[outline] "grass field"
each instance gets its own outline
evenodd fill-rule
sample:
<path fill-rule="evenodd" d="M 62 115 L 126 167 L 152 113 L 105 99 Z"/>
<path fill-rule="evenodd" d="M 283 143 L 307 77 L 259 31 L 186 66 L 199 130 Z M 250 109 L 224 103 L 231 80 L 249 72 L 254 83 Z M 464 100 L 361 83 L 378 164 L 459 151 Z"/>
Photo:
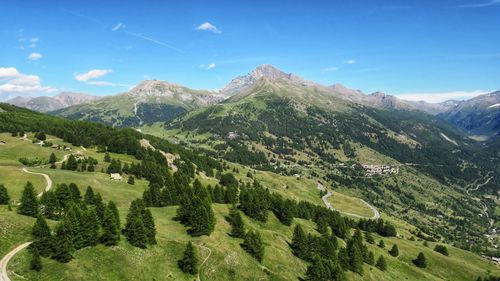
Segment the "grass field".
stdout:
<path fill-rule="evenodd" d="M 365 217 L 370 218 L 374 215 L 373 211 L 365 204 L 359 199 L 355 197 L 352 197 L 333 191 L 332 196 L 328 198 L 329 201 L 335 209 L 345 212 Z"/>
<path fill-rule="evenodd" d="M 119 245 L 112 247 L 100 246 L 78 250 L 74 254 L 75 259 L 66 265 L 43 258 L 43 270 L 39 273 L 29 270 L 29 254 L 25 249 L 9 263 L 10 276 L 13 280 L 195 280 L 197 276 L 187 275 L 178 270 L 177 261 L 181 256 L 186 243 L 191 240 L 197 247 L 201 261 L 210 256 L 200 269 L 200 280 L 296 280 L 304 275 L 307 263 L 293 256 L 288 244 L 291 240 L 294 226 L 299 222 L 307 232 L 317 234 L 314 222 L 295 219 L 292 226 L 288 227 L 281 224 L 271 212 L 267 223 L 261 223 L 243 216 L 247 228 L 258 230 L 261 234 L 266 247 L 262 264 L 255 260 L 240 247 L 242 240 L 228 236 L 230 225 L 223 219 L 229 213 L 229 205 L 213 204 L 217 222 L 214 232 L 209 236 L 193 238 L 187 234 L 186 228 L 174 219 L 177 207 L 151 208 L 156 224 L 158 244 L 143 250 L 130 246 L 123 237 Z M 487 271 L 500 276 L 500 267 L 474 254 L 448 246 L 450 256 L 446 257 L 433 251 L 434 243 L 430 243 L 428 248 L 423 246 L 421 241 L 409 241 L 410 230 L 415 227 L 382 213 L 383 218 L 396 224 L 400 238 L 384 238 L 386 250 L 373 245 L 368 246 L 375 254 L 375 259 L 384 254 L 389 268 L 385 273 L 365 264 L 364 276 L 348 272 L 348 280 L 386 280 L 390 281 L 409 280 L 453 280 L 459 281 L 474 280 L 480 275 L 484 276 Z M 48 174 L 55 184 L 75 182 L 83 193 L 88 185 L 102 194 L 104 201 L 116 201 L 123 223 L 131 201 L 141 196 L 148 183 L 143 180 L 137 180 L 135 185 L 110 180 L 108 174 L 57 170 L 42 168 L 29 168 L 34 172 L 42 172 Z M 268 172 L 257 171 L 255 177 L 273 192 L 277 192 L 288 198 L 322 204 L 315 180 L 278 175 Z M 30 240 L 30 231 L 35 219 L 19 215 L 14 211 L 8 211 L 6 206 L 0 206 L 0 257 L 17 245 Z M 43 177 L 21 173 L 21 165 L 15 162 L 16 152 L 4 152 L 0 151 L 0 182 L 6 183 L 13 198 L 19 198 L 22 187 L 29 178 L 39 190 L 46 186 Z M 369 216 L 374 214 L 358 199 L 336 191 L 331 199 L 334 206 L 344 211 Z M 427 269 L 418 269 L 411 262 L 421 250 L 427 256 Z M 25 151 L 37 148 L 39 155 L 50 155 L 51 148 L 32 147 L 30 142 L 15 148 Z M 245 175 L 250 170 L 240 165 L 229 164 L 241 171 L 235 176 L 245 182 L 252 180 Z M 399 245 L 400 257 L 394 258 L 386 252 L 395 243 Z M 84 153 L 102 161 L 103 154 L 97 153 L 92 149 L 87 149 Z M 215 184 L 218 180 L 199 175 L 204 184 Z M 129 155 L 112 155 L 126 161 L 136 161 Z M 377 244 L 381 237 L 374 235 Z M 48 222 L 52 227 L 56 222 Z"/>

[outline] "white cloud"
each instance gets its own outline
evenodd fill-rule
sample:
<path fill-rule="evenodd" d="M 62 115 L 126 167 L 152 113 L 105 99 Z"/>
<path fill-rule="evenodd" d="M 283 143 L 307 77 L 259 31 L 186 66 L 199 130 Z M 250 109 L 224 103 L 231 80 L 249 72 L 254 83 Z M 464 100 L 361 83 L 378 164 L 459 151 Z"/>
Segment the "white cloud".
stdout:
<path fill-rule="evenodd" d="M 424 101 L 432 103 L 437 103 L 442 102 L 448 100 L 465 100 L 471 98 L 491 92 L 491 91 L 478 90 L 474 91 L 456 91 L 452 92 L 422 93 L 405 93 L 396 95 L 398 98 L 406 100 L 415 101 Z"/>
<path fill-rule="evenodd" d="M 32 38 L 31 37 L 30 42 L 35 43 L 37 43 L 39 40 L 39 38 Z"/>
<path fill-rule="evenodd" d="M 357 61 L 352 59 L 349 60 L 344 63 L 352 65 L 353 64 L 357 63 Z"/>
<path fill-rule="evenodd" d="M 116 31 L 121 29 L 125 29 L 126 27 L 126 25 L 122 23 L 119 23 L 115 25 L 112 29 L 112 31 Z"/>
<path fill-rule="evenodd" d="M 75 79 L 78 81 L 82 82 L 86 82 L 90 80 L 102 77 L 108 74 L 113 72 L 113 70 L 111 69 L 94 69 L 82 74 L 74 74 Z"/>
<path fill-rule="evenodd" d="M 208 31 L 219 34 L 222 33 L 216 26 L 208 22 L 204 22 L 206 23 L 203 23 L 197 27 L 196 26 L 196 30 L 207 31 Z"/>
<path fill-rule="evenodd" d="M 125 84 L 121 84 L 105 81 L 99 80 L 97 81 L 95 80 L 113 72 L 113 70 L 111 69 L 94 69 L 82 74 L 75 73 L 74 76 L 76 80 L 84 83 L 89 85 L 98 86 L 102 86 L 123 87 L 129 87 L 129 85 Z"/>
<path fill-rule="evenodd" d="M 28 59 L 31 61 L 33 61 L 41 59 L 43 56 L 39 53 L 31 53 L 30 55 L 29 53 Z"/>
<path fill-rule="evenodd" d="M 337 71 L 341 68 L 337 67 L 330 67 L 326 68 L 322 71 L 327 72 L 332 72 Z"/>
<path fill-rule="evenodd" d="M 216 68 L 216 64 L 215 63 L 211 63 L 207 65 L 203 64 L 202 63 L 199 67 L 204 69 L 209 70 Z"/>
<path fill-rule="evenodd" d="M 10 67 L 6 68 L 0 67 L 0 98 L 8 98 L 13 97 L 16 95 L 21 95 L 46 94 L 53 93 L 58 90 L 49 86 L 41 86 L 41 79 L 36 75 L 27 75 L 19 72 L 16 68 Z"/>

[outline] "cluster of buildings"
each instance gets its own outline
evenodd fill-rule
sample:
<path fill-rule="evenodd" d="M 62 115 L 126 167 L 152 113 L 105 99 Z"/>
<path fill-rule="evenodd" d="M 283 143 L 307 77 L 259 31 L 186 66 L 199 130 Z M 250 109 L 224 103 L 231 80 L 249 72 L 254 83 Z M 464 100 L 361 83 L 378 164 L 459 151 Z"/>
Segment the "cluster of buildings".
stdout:
<path fill-rule="evenodd" d="M 397 166 L 384 165 L 380 165 L 362 164 L 362 166 L 366 171 L 366 176 L 384 175 L 397 174 L 399 171 L 399 167 Z"/>

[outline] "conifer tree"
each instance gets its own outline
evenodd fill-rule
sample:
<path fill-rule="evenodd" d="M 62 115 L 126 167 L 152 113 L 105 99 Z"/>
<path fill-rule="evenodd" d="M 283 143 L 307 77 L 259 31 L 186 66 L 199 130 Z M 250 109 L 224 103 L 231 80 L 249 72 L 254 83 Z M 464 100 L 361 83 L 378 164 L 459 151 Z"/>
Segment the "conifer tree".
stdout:
<path fill-rule="evenodd" d="M 146 235 L 148 243 L 152 245 L 157 243 L 156 240 L 156 232 L 154 220 L 150 210 L 148 209 L 144 209 L 142 214 L 143 222 L 146 231 Z"/>
<path fill-rule="evenodd" d="M 446 256 L 449 256 L 449 253 L 447 249 L 444 245 L 436 245 L 434 249 L 434 251 L 435 251 L 442 254 Z"/>
<path fill-rule="evenodd" d="M 417 267 L 422 268 L 426 268 L 427 264 L 426 263 L 426 259 L 423 253 L 421 252 L 420 252 L 415 260 L 413 260 L 413 262 Z"/>
<path fill-rule="evenodd" d="M 25 186 L 23 191 L 20 205 L 17 211 L 20 214 L 29 216 L 36 217 L 38 213 L 38 206 L 37 197 L 33 186 L 31 182 L 27 182 Z"/>
<path fill-rule="evenodd" d="M 349 256 L 346 248 L 345 247 L 341 247 L 338 253 L 338 258 L 340 266 L 346 271 L 348 270 L 350 266 L 349 263 Z"/>
<path fill-rule="evenodd" d="M 129 210 L 127 217 L 124 233 L 128 240 L 131 245 L 141 248 L 146 248 L 148 241 L 147 231 L 144 225 L 142 212 L 143 212 L 144 205 L 140 199 L 133 201 Z"/>
<path fill-rule="evenodd" d="M 89 208 L 83 212 L 82 218 L 81 229 L 82 227 L 83 245 L 84 247 L 97 245 L 99 237 L 99 223 L 97 215 L 95 209 Z"/>
<path fill-rule="evenodd" d="M 70 183 L 69 186 L 70 192 L 71 190 L 72 198 L 73 202 L 79 202 L 81 199 L 81 194 L 78 187 L 75 183 Z"/>
<path fill-rule="evenodd" d="M 110 163 L 111 162 L 111 158 L 108 152 L 106 152 L 104 158 L 104 162 Z"/>
<path fill-rule="evenodd" d="M 2 184 L 0 184 L 0 205 L 5 205 L 9 204 L 10 198 L 7 191 L 6 187 Z"/>
<path fill-rule="evenodd" d="M 95 196 L 93 190 L 91 186 L 88 186 L 85 193 L 84 198 L 84 203 L 88 205 L 92 205 L 94 204 Z"/>
<path fill-rule="evenodd" d="M 374 244 L 375 242 L 373 237 L 371 233 L 372 232 L 366 232 L 365 235 L 365 240 L 367 243 Z"/>
<path fill-rule="evenodd" d="M 76 171 L 78 167 L 78 163 L 75 157 L 71 154 L 68 158 L 66 162 L 66 163 L 65 167 L 67 171 L 68 170 Z"/>
<path fill-rule="evenodd" d="M 57 158 L 55 154 L 52 152 L 49 158 L 49 163 L 51 164 L 55 164 L 57 162 Z"/>
<path fill-rule="evenodd" d="M 73 259 L 71 252 L 73 247 L 71 241 L 71 233 L 67 225 L 63 222 L 64 223 L 59 223 L 56 227 L 54 240 L 52 257 L 53 259 L 63 263 L 67 263 Z"/>
<path fill-rule="evenodd" d="M 118 229 L 122 228 L 121 227 L 120 217 L 119 212 L 116 205 L 113 201 L 109 201 L 107 207 L 112 213 L 116 222 Z"/>
<path fill-rule="evenodd" d="M 345 276 L 343 271 L 339 264 L 333 260 L 331 260 L 320 258 L 316 258 L 308 268 L 307 267 L 305 281 L 345 281 Z"/>
<path fill-rule="evenodd" d="M 239 211 L 236 207 L 234 204 L 230 211 L 229 216 L 229 221 L 232 227 L 231 232 L 231 236 L 238 238 L 244 238 L 245 234 L 245 228 L 243 220 L 241 215 Z"/>
<path fill-rule="evenodd" d="M 59 218 L 62 211 L 58 203 L 58 201 L 54 191 L 50 190 L 43 193 L 40 199 L 41 211 L 42 215 L 50 219 L 57 219 Z"/>
<path fill-rule="evenodd" d="M 102 198 L 99 192 L 94 197 L 94 203 L 93 203 L 97 217 L 98 217 L 99 222 L 103 223 L 102 222 L 104 218 L 104 213 L 105 209 Z"/>
<path fill-rule="evenodd" d="M 63 220 L 64 225 L 67 227 L 70 234 L 70 238 L 72 243 L 72 246 L 76 249 L 80 249 L 85 247 L 84 234 L 85 230 L 84 230 L 82 225 L 83 221 L 82 216 L 82 211 L 75 203 L 71 202 L 68 206 L 65 212 Z"/>
<path fill-rule="evenodd" d="M 387 266 L 384 256 L 380 255 L 376 263 L 376 267 L 380 269 L 381 271 L 385 271 L 387 268 Z"/>
<path fill-rule="evenodd" d="M 298 224 L 294 229 L 294 231 L 291 245 L 294 255 L 302 259 L 306 258 L 309 254 L 308 252 L 309 250 L 307 237 L 300 224 Z"/>
<path fill-rule="evenodd" d="M 317 231 L 323 235 L 328 234 L 328 225 L 325 218 L 323 217 L 319 217 L 317 220 Z"/>
<path fill-rule="evenodd" d="M 57 198 L 58 204 L 63 210 L 67 208 L 72 201 L 73 203 L 73 195 L 68 185 L 63 183 L 63 184 L 58 185 L 56 189 L 55 190 L 55 194 Z"/>
<path fill-rule="evenodd" d="M 390 251 L 389 252 L 393 257 L 397 257 L 399 254 L 399 250 L 397 244 L 394 244 Z"/>
<path fill-rule="evenodd" d="M 385 242 L 381 239 L 379 242 L 378 246 L 381 248 L 385 248 Z"/>
<path fill-rule="evenodd" d="M 105 211 L 103 223 L 103 232 L 100 239 L 101 243 L 107 246 L 117 245 L 120 238 L 119 227 L 116 216 L 115 215 L 112 207 L 110 207 L 111 203 L 110 201 Z"/>
<path fill-rule="evenodd" d="M 260 262 L 262 261 L 264 254 L 264 247 L 260 234 L 251 230 L 250 229 L 245 236 L 244 242 L 241 245 L 243 249 L 244 249 L 251 255 Z"/>
<path fill-rule="evenodd" d="M 196 251 L 194 247 L 191 242 L 188 242 L 182 258 L 178 261 L 178 265 L 181 270 L 185 273 L 191 274 L 195 274 L 198 273 L 198 259 Z"/>
<path fill-rule="evenodd" d="M 134 176 L 129 176 L 127 183 L 131 185 L 135 185 L 135 180 Z"/>
<path fill-rule="evenodd" d="M 52 245 L 53 241 L 50 229 L 44 218 L 42 216 L 38 216 L 36 221 L 32 229 L 32 233 L 33 239 L 32 247 L 37 249 L 40 255 L 46 257 L 50 256 L 52 249 Z"/>
<path fill-rule="evenodd" d="M 42 269 L 42 265 L 40 255 L 37 249 L 38 248 L 33 248 L 32 251 L 32 255 L 30 263 L 30 269 L 32 270 L 39 271 Z"/>
<path fill-rule="evenodd" d="M 367 257 L 365 262 L 370 265 L 374 265 L 375 264 L 375 260 L 374 253 L 371 251 L 369 251 L 367 255 Z"/>

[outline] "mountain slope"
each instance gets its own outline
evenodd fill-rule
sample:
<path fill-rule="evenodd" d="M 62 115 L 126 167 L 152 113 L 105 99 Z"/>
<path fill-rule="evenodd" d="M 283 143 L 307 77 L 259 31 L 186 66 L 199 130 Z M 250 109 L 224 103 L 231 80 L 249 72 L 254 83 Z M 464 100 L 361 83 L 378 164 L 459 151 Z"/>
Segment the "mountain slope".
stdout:
<path fill-rule="evenodd" d="M 210 105 L 221 101 L 222 97 L 213 93 L 214 92 L 193 90 L 186 87 L 162 81 L 154 80 L 147 80 L 142 82 L 127 93 L 107 97 L 92 103 L 78 105 L 52 112 L 52 114 L 72 119 L 76 119 L 94 121 L 118 127 L 132 127 L 150 123 L 160 120 L 169 120 L 189 110 Z"/>
<path fill-rule="evenodd" d="M 19 96 L 11 99 L 5 102 L 10 104 L 40 112 L 47 112 L 56 110 L 80 104 L 87 103 L 98 100 L 100 97 L 90 95 L 81 93 L 64 92 L 52 97 L 47 96 L 37 97 L 23 97 Z"/>
<path fill-rule="evenodd" d="M 488 94 L 483 95 L 464 101 L 459 102 L 451 109 L 439 115 L 442 118 L 450 122 L 472 134 L 478 134 L 491 136 L 492 135 L 500 135 L 500 91 L 496 91 Z"/>

